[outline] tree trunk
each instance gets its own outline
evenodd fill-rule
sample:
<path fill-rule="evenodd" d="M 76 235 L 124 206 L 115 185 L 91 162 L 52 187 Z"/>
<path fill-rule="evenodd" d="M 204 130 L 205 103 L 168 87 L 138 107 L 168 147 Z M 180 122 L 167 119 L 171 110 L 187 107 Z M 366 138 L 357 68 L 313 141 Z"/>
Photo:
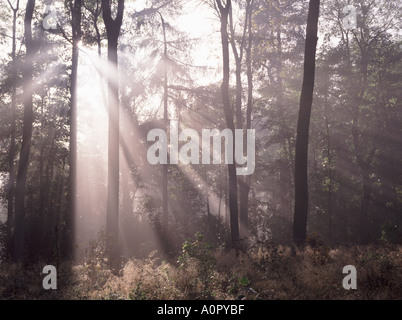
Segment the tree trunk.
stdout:
<path fill-rule="evenodd" d="M 109 265 L 115 270 L 119 267 L 120 261 L 120 252 L 118 242 L 118 228 L 119 198 L 119 111 L 119 95 L 118 72 L 118 53 L 117 55 L 118 40 L 123 17 L 124 7 L 124 0 L 119 0 L 117 14 L 115 19 L 112 18 L 111 9 L 111 0 L 102 0 L 103 12 L 103 17 L 106 27 L 108 43 L 108 94 L 109 116 L 108 149 L 108 182 L 106 230 L 106 243 L 109 261 Z"/>
<path fill-rule="evenodd" d="M 370 178 L 369 178 L 367 173 L 363 172 L 362 174 L 363 178 L 363 186 L 361 202 L 360 215 L 360 236 L 361 244 L 365 245 L 367 244 L 369 240 L 368 219 L 368 214 L 369 208 L 371 201 L 371 187 Z"/>
<path fill-rule="evenodd" d="M 362 194 L 359 220 L 360 218 L 360 240 L 362 244 L 367 244 L 369 236 L 367 228 L 368 226 L 368 210 L 370 205 L 371 199 L 371 184 L 369 174 L 370 176 L 370 168 L 373 162 L 373 159 L 376 152 L 376 148 L 373 148 L 369 153 L 365 159 L 363 155 L 362 143 L 359 137 L 360 133 L 358 126 L 359 118 L 359 111 L 357 107 L 353 116 L 352 123 L 352 139 L 355 151 L 355 155 L 361 174 L 361 178 L 363 182 L 362 187 Z M 362 88 L 361 95 L 362 96 L 364 92 Z M 357 101 L 361 101 L 359 96 Z"/>
<path fill-rule="evenodd" d="M 23 67 L 23 101 L 24 109 L 23 126 L 22 139 L 17 178 L 15 200 L 15 221 L 14 248 L 13 257 L 15 262 L 19 263 L 23 261 L 25 226 L 25 199 L 27 175 L 31 143 L 33 122 L 33 95 L 32 91 L 33 77 L 33 61 L 35 50 L 34 42 L 32 36 L 32 28 L 31 24 L 35 5 L 35 0 L 28 0 L 26 7 L 26 10 L 24 22 L 24 33 L 26 49 L 26 55 Z"/>
<path fill-rule="evenodd" d="M 229 227 L 229 223 L 228 206 L 228 191 L 228 187 L 226 184 L 224 191 L 224 196 L 225 200 L 224 205 L 225 205 L 224 218 L 224 223 L 225 227 Z"/>
<path fill-rule="evenodd" d="M 211 214 L 209 196 L 209 187 L 207 171 L 207 167 L 205 165 L 204 167 L 204 182 L 206 187 L 205 188 L 205 198 L 207 214 L 207 222 L 208 226 L 210 226 L 211 220 Z"/>
<path fill-rule="evenodd" d="M 78 69 L 79 49 L 78 45 L 81 40 L 81 6 L 82 8 L 81 0 L 75 0 L 73 4 L 72 3 L 70 8 L 72 17 L 72 39 L 73 43 L 72 54 L 72 65 L 70 94 L 71 96 L 70 123 L 70 147 L 69 170 L 69 212 L 67 220 L 67 241 L 69 242 L 66 247 L 66 255 L 73 255 L 74 221 L 76 215 L 77 201 L 77 83 Z"/>
<path fill-rule="evenodd" d="M 218 221 L 220 225 L 222 221 L 221 216 L 222 200 L 222 196 L 223 190 L 220 186 L 219 192 L 219 196 L 218 211 Z"/>
<path fill-rule="evenodd" d="M 333 219 L 332 196 L 333 192 L 332 163 L 331 140 L 330 133 L 330 129 L 328 111 L 328 106 L 329 84 L 329 76 L 330 72 L 329 67 L 326 71 L 326 74 L 324 86 L 324 90 L 325 94 L 324 99 L 324 107 L 325 113 L 324 117 L 326 130 L 327 156 L 328 161 L 327 168 L 328 189 L 327 196 L 327 201 L 328 223 L 328 235 L 329 243 L 332 244 L 333 242 Z"/>
<path fill-rule="evenodd" d="M 227 30 L 228 24 L 228 16 L 231 6 L 231 1 L 227 0 L 226 7 L 223 6 L 220 0 L 217 0 L 217 4 L 220 12 L 221 28 L 222 55 L 223 59 L 223 79 L 221 87 L 222 100 L 227 127 L 232 131 L 233 138 L 235 131 L 233 113 L 230 103 L 229 90 L 229 38 Z M 239 235 L 238 208 L 237 195 L 237 184 L 236 167 L 235 163 L 228 164 L 229 202 L 230 225 L 231 237 L 231 241 L 234 248 L 238 249 Z M 234 143 L 233 145 L 233 155 L 234 153 Z"/>
<path fill-rule="evenodd" d="M 281 217 L 286 219 L 286 222 L 289 218 L 289 210 L 290 212 L 288 192 L 290 186 L 288 185 L 289 177 L 289 173 L 287 164 L 286 149 L 287 130 L 286 125 L 284 113 L 283 95 L 282 62 L 282 49 L 281 26 L 278 22 L 276 33 L 277 43 L 276 70 L 277 68 L 277 92 L 278 96 L 277 101 L 277 105 L 278 115 L 280 120 L 278 133 L 279 135 L 280 147 L 279 172 L 279 213 Z"/>
<path fill-rule="evenodd" d="M 311 109 L 313 98 L 315 71 L 315 59 L 317 39 L 317 30 L 319 11 L 320 0 L 310 0 L 308 17 L 307 22 L 307 26 L 304 63 L 304 71 L 297 127 L 295 166 L 295 206 L 293 226 L 293 241 L 297 244 L 301 244 L 305 242 L 306 236 L 308 209 L 308 179 L 307 170 L 308 148 L 308 143 L 310 119 Z"/>
<path fill-rule="evenodd" d="M 7 218 L 6 249 L 7 255 L 11 257 L 12 251 L 12 230 L 14 211 L 15 176 L 15 164 L 14 164 L 16 152 L 16 100 L 17 78 L 16 49 L 16 33 L 17 15 L 19 8 L 19 0 L 17 0 L 16 6 L 15 8 L 9 3 L 13 13 L 12 42 L 12 50 L 11 54 L 12 62 L 12 77 L 11 110 L 10 140 L 9 165 L 9 177 L 7 195 Z"/>
<path fill-rule="evenodd" d="M 102 56 L 101 45 L 101 36 L 100 31 L 98 25 L 98 19 L 100 15 L 101 11 L 100 1 L 98 0 L 96 2 L 96 9 L 95 9 L 93 18 L 94 20 L 94 26 L 96 34 L 96 39 L 98 51 L 98 56 L 100 57 Z"/>
<path fill-rule="evenodd" d="M 164 45 L 163 64 L 164 78 L 163 85 L 164 93 L 163 97 L 164 107 L 164 116 L 163 118 L 165 126 L 165 132 L 168 132 L 169 128 L 168 107 L 168 76 L 167 67 L 168 57 L 167 46 L 166 33 L 165 22 L 162 15 L 158 12 L 160 16 L 162 25 L 163 33 Z M 168 164 L 162 164 L 162 226 L 165 236 L 167 236 L 168 230 Z"/>
<path fill-rule="evenodd" d="M 358 126 L 360 117 L 360 106 L 364 106 L 364 98 L 366 90 L 368 87 L 368 52 L 364 45 L 358 41 L 356 36 L 356 40 L 359 46 L 361 56 L 360 65 L 360 76 L 358 80 L 358 85 L 359 91 L 356 92 L 354 111 L 352 119 L 352 136 L 355 154 L 356 159 L 361 173 L 362 185 L 362 195 L 360 207 L 360 241 L 363 245 L 367 244 L 369 239 L 368 220 L 368 212 L 371 201 L 371 193 L 370 170 L 373 163 L 373 159 L 376 153 L 376 149 L 374 146 L 365 158 L 364 155 L 364 143 L 361 141 L 362 131 Z M 363 34 L 361 41 L 364 41 Z"/>
<path fill-rule="evenodd" d="M 130 180 L 131 176 L 129 167 L 127 170 L 124 174 L 122 180 L 122 207 L 123 215 L 131 218 L 133 215 L 133 200 L 131 197 L 130 190 L 131 192 L 130 185 Z"/>
<path fill-rule="evenodd" d="M 246 118 L 246 129 L 251 129 L 251 119 L 253 103 L 253 95 L 252 63 L 251 58 L 252 40 L 252 8 L 253 0 L 247 0 L 246 15 L 246 24 L 248 28 L 248 44 L 246 50 L 247 79 L 248 91 L 247 101 Z M 251 186 L 252 175 L 248 175 L 239 179 L 240 195 L 240 232 L 243 238 L 249 236 L 249 220 L 248 216 L 249 200 L 249 194 Z"/>

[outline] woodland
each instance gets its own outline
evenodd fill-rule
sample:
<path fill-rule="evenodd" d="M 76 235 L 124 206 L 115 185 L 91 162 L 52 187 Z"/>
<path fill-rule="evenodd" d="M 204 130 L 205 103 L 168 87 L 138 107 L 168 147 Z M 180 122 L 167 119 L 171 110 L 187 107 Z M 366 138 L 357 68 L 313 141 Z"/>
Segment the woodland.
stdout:
<path fill-rule="evenodd" d="M 125 299 L 137 300 L 160 299 L 276 300 L 313 299 L 402 299 L 402 3 L 398 0 L 61 0 L 1 0 L 0 16 L 0 299 Z M 343 268 L 349 264 L 357 268 L 357 290 L 342 288 Z M 49 264 L 57 269 L 57 290 L 44 290 L 42 269 Z M 215 150 L 205 147 L 205 131 L 221 134 L 208 140 Z M 228 151 L 235 160 L 228 161 Z"/>

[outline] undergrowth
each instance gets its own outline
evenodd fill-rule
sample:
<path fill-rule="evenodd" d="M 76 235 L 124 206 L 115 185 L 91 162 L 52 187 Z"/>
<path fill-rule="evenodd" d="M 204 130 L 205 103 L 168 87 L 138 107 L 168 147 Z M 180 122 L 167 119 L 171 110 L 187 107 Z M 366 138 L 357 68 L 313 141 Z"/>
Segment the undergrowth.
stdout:
<path fill-rule="evenodd" d="M 259 245 L 242 252 L 236 252 L 223 247 L 215 247 L 205 241 L 203 234 L 197 233 L 195 237 L 184 242 L 180 253 L 173 259 L 164 258 L 156 251 L 151 252 L 146 259 L 131 259 L 125 262 L 119 273 L 115 274 L 107 268 L 102 245 L 95 242 L 90 245 L 86 262 L 75 265 L 62 264 L 58 269 L 58 290 L 43 290 L 42 285 L 42 264 L 22 268 L 13 264 L 1 263 L 0 268 L 0 299 L 128 299 L 135 300 L 158 299 L 217 299 L 221 300 L 236 299 L 331 299 L 402 299 L 402 246 L 361 246 L 330 248 L 320 245 L 301 248 L 278 245 Z M 345 290 L 342 285 L 342 281 L 345 276 L 342 272 L 344 265 L 354 265 L 357 270 L 357 290 Z"/>

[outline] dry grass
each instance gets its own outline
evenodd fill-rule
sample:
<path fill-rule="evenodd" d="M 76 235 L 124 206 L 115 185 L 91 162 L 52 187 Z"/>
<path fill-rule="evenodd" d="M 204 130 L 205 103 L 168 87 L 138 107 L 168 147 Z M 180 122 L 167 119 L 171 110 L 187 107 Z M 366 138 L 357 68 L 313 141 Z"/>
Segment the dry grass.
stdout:
<path fill-rule="evenodd" d="M 72 267 L 65 265 L 58 267 L 58 290 L 42 290 L 42 264 L 25 269 L 9 264 L 0 264 L 0 299 L 7 299 L 195 299 L 332 299 L 402 299 L 402 246 L 393 246 L 341 247 L 334 250 L 321 246 L 298 249 L 283 246 L 257 247 L 247 254 L 241 253 L 237 255 L 232 251 L 217 249 L 211 251 L 212 259 L 206 264 L 199 258 L 188 257 L 179 263 L 174 260 L 168 262 L 163 260 L 154 252 L 146 259 L 134 259 L 127 261 L 118 276 L 113 274 L 103 264 L 96 260 Z M 357 290 L 345 290 L 342 286 L 343 277 L 342 270 L 345 265 L 354 265 L 357 270 Z"/>

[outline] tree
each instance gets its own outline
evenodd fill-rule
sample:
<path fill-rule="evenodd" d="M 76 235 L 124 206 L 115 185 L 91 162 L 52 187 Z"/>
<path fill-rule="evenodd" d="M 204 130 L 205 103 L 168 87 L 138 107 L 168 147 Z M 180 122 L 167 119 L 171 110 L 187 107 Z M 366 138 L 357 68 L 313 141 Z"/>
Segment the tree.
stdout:
<path fill-rule="evenodd" d="M 234 136 L 235 129 L 233 112 L 231 106 L 229 92 L 229 76 L 230 72 L 229 59 L 229 46 L 228 23 L 228 18 L 231 7 L 231 0 L 227 0 L 225 7 L 220 0 L 216 0 L 220 15 L 221 29 L 220 27 L 222 49 L 223 69 L 223 78 L 221 86 L 222 101 L 226 122 L 228 129 L 232 131 L 232 135 Z M 238 248 L 239 234 L 238 212 L 237 187 L 236 165 L 233 163 L 228 165 L 229 201 L 230 221 L 231 241 L 234 248 Z"/>
<path fill-rule="evenodd" d="M 16 38 L 17 16 L 19 9 L 20 1 L 17 0 L 15 7 L 14 7 L 9 0 L 8 2 L 13 13 L 12 38 L 12 50 L 11 54 L 12 62 L 12 82 L 11 105 L 11 116 L 10 139 L 9 164 L 9 179 L 8 183 L 7 206 L 7 241 L 6 246 L 7 254 L 11 256 L 12 242 L 12 222 L 14 214 L 14 204 L 15 182 L 15 167 L 16 143 L 16 133 L 17 101 L 17 79 L 18 75 L 16 57 Z"/>
<path fill-rule="evenodd" d="M 79 42 L 80 44 L 82 34 L 81 29 L 81 16 L 82 0 L 70 1 L 70 5 L 72 32 L 72 67 L 70 89 L 71 100 L 70 115 L 70 157 L 69 166 L 70 170 L 69 179 L 69 211 L 68 228 L 70 232 L 70 237 L 69 241 L 70 243 L 68 252 L 72 253 L 72 249 L 74 221 L 76 214 L 77 202 L 76 204 L 77 196 L 77 82 L 78 70 L 79 48 Z"/>
<path fill-rule="evenodd" d="M 118 40 L 122 23 L 124 10 L 124 0 L 119 0 L 115 19 L 112 18 L 111 4 L 110 0 L 102 0 L 103 16 L 107 33 L 108 47 L 108 94 L 109 116 L 108 151 L 108 185 L 106 231 L 107 248 L 109 259 L 109 264 L 114 267 L 118 267 L 119 261 L 118 238 L 118 223 L 119 201 L 119 135 L 119 93 L 118 70 Z"/>
<path fill-rule="evenodd" d="M 348 84 L 347 90 L 349 101 L 344 102 L 348 107 L 352 121 L 351 132 L 351 140 L 354 152 L 353 156 L 358 167 L 361 183 L 361 192 L 359 214 L 359 235 L 361 244 L 368 244 L 370 236 L 370 218 L 369 213 L 373 198 L 374 182 L 371 177 L 375 171 L 375 164 L 383 144 L 373 137 L 375 132 L 374 127 L 382 127 L 388 132 L 388 123 L 375 111 L 384 106 L 382 112 L 386 114 L 390 101 L 384 97 L 384 89 L 382 85 L 385 79 L 386 72 L 382 60 L 392 59 L 394 52 L 393 47 L 390 43 L 387 31 L 395 28 L 398 19 L 396 15 L 400 10 L 400 5 L 392 1 L 384 1 L 379 9 L 374 2 L 366 3 L 362 1 L 358 1 L 354 4 L 358 6 L 361 18 L 353 28 L 349 28 L 339 21 L 339 25 L 342 36 L 342 44 L 345 49 L 346 62 L 345 79 Z M 338 4 L 337 11 L 342 9 Z M 366 106 L 370 107 L 366 112 Z"/>
<path fill-rule="evenodd" d="M 401 68 L 394 58 L 398 55 L 397 37 L 394 32 L 397 23 L 400 4 L 393 1 L 373 2 L 356 1 L 352 3 L 358 13 L 355 25 L 347 23 L 348 14 L 342 10 L 351 3 L 347 1 L 330 1 L 323 11 L 326 31 L 323 36 L 323 44 L 319 59 L 317 84 L 311 137 L 314 148 L 311 153 L 314 159 L 314 171 L 311 175 L 312 189 L 316 190 L 310 199 L 314 209 L 324 214 L 315 215 L 310 225 L 328 231 L 328 240 L 344 239 L 366 243 L 374 239 L 387 238 L 384 234 L 395 236 L 399 225 L 395 214 L 398 202 L 392 187 L 393 177 L 398 177 L 398 149 L 393 143 L 398 131 L 389 119 L 399 119 L 394 104 L 399 99 L 396 88 L 401 84 L 396 81 Z M 323 228 L 320 220 L 324 216 L 328 228 Z M 338 43 L 333 42 L 334 38 L 340 39 Z M 325 238 L 327 233 L 320 232 Z M 324 119 L 321 124 L 319 119 Z"/>
<path fill-rule="evenodd" d="M 269 1 L 255 1 L 253 19 L 254 38 L 253 43 L 253 56 L 254 92 L 259 92 L 255 96 L 254 119 L 253 123 L 256 129 L 261 129 L 265 131 L 264 138 L 257 142 L 260 146 L 257 150 L 260 161 L 256 167 L 257 172 L 253 175 L 255 180 L 255 185 L 264 185 L 264 196 L 258 198 L 269 203 L 269 209 L 266 213 L 268 218 L 267 223 L 272 231 L 272 237 L 277 241 L 290 241 L 292 236 L 293 205 L 294 159 L 297 113 L 300 100 L 300 90 L 302 79 L 306 18 L 308 10 L 308 2 L 297 0 L 271 0 Z M 265 150 L 270 150 L 268 155 L 264 155 Z"/>
<path fill-rule="evenodd" d="M 236 129 L 243 129 L 244 125 L 244 118 L 242 110 L 242 96 L 243 92 L 242 75 L 242 67 L 244 52 L 246 50 L 247 77 L 248 91 L 248 95 L 246 117 L 246 128 L 251 129 L 252 92 L 251 48 L 252 44 L 252 5 L 253 1 L 249 0 L 246 3 L 242 33 L 239 40 L 239 48 L 237 48 L 235 30 L 233 20 L 233 16 L 232 7 L 230 8 L 229 17 L 230 42 L 235 61 L 236 91 L 235 103 Z M 240 232 L 243 236 L 247 236 L 249 231 L 248 218 L 248 198 L 251 180 L 251 174 L 246 177 L 237 177 L 239 189 L 240 207 L 239 215 L 240 217 Z"/>
<path fill-rule="evenodd" d="M 163 117 L 166 133 L 168 129 L 169 120 L 168 115 L 168 54 L 167 45 L 166 30 L 165 21 L 161 13 L 158 11 L 161 20 L 163 35 L 163 57 L 162 61 L 163 65 Z M 168 229 L 168 164 L 163 164 L 162 167 L 163 168 L 162 173 L 162 225 L 164 234 L 167 235 Z"/>
<path fill-rule="evenodd" d="M 246 71 L 248 90 L 247 98 L 246 117 L 246 130 L 251 129 L 252 125 L 253 96 L 253 82 L 252 59 L 253 32 L 252 29 L 253 1 L 254 0 L 247 0 L 246 15 L 248 31 L 248 43 L 246 49 L 246 65 L 247 71 Z M 243 228 L 245 234 L 247 235 L 249 230 L 249 219 L 248 215 L 249 205 L 249 194 L 251 187 L 252 175 L 248 175 L 239 181 L 240 195 L 240 218 L 241 228 Z"/>
<path fill-rule="evenodd" d="M 317 40 L 317 31 L 319 11 L 320 0 L 310 0 L 307 22 L 306 35 L 305 51 L 304 70 L 299 113 L 297 125 L 296 150 L 295 163 L 295 203 L 293 227 L 293 240 L 296 244 L 300 244 L 304 242 L 306 238 L 306 234 L 308 210 L 308 181 L 307 170 L 308 148 L 309 129 L 310 121 L 311 109 L 313 97 L 315 73 L 315 59 Z"/>
<path fill-rule="evenodd" d="M 25 201 L 26 185 L 28 168 L 30 151 L 32 134 L 33 118 L 33 94 L 32 90 L 33 78 L 33 69 L 34 55 L 38 48 L 32 35 L 32 19 L 35 6 L 35 0 L 28 0 L 26 7 L 24 23 L 24 33 L 26 50 L 26 54 L 23 69 L 23 96 L 24 114 L 22 139 L 17 178 L 15 200 L 15 220 L 14 247 L 13 258 L 15 262 L 22 262 L 23 258 L 24 241 L 25 233 Z"/>

